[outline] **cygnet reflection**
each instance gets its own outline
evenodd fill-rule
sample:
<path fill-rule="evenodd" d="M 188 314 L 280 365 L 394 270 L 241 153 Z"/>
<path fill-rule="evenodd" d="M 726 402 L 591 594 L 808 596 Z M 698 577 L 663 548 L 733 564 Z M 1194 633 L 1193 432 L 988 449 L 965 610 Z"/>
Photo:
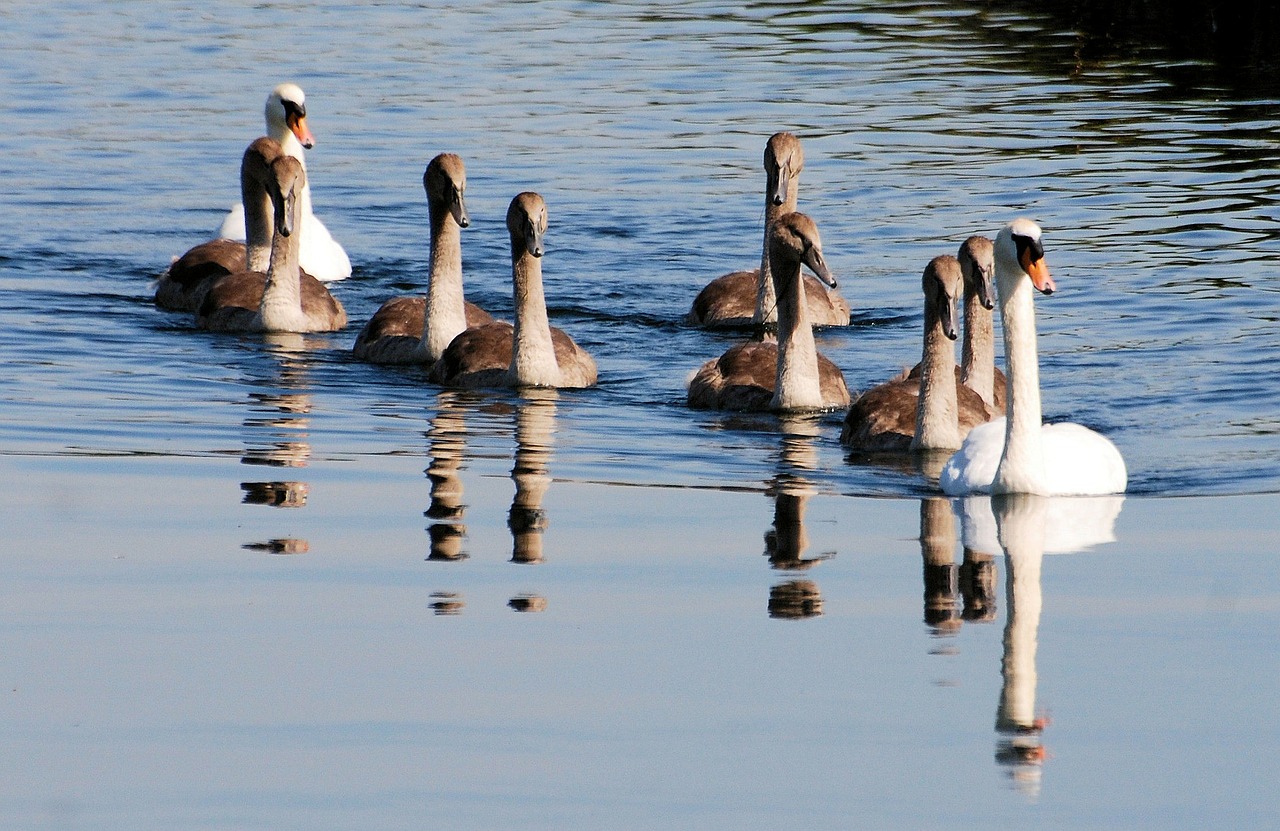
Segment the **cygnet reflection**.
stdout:
<path fill-rule="evenodd" d="M 463 547 L 467 529 L 463 521 L 466 507 L 463 501 L 463 485 L 459 474 L 466 446 L 465 406 L 458 401 L 459 394 L 450 390 L 443 390 L 437 396 L 437 411 L 427 431 L 429 461 L 425 472 L 430 484 L 430 503 L 424 515 L 434 521 L 428 526 L 429 546 L 428 560 L 461 560 L 468 556 Z"/>
<path fill-rule="evenodd" d="M 311 453 L 309 431 L 312 397 L 308 391 L 309 355 L 304 341 L 297 335 L 266 336 L 264 360 L 273 360 L 272 370 L 256 382 L 257 389 L 248 394 L 243 451 L 240 461 L 245 465 L 281 468 L 303 468 L 308 464 Z M 307 482 L 290 479 L 282 480 L 241 482 L 242 504 L 286 508 L 305 508 L 310 491 Z M 243 548 L 282 554 L 303 553 L 310 549 L 307 540 L 283 537 L 263 542 L 247 543 Z"/>
<path fill-rule="evenodd" d="M 516 487 L 508 517 L 508 524 L 513 540 L 512 562 L 527 564 L 541 563 L 543 559 L 543 535 L 548 523 L 543 501 L 552 480 L 548 470 L 554 444 L 557 390 L 537 388 L 523 391 L 522 400 L 517 404 L 515 431 L 516 447 L 511 477 Z"/>

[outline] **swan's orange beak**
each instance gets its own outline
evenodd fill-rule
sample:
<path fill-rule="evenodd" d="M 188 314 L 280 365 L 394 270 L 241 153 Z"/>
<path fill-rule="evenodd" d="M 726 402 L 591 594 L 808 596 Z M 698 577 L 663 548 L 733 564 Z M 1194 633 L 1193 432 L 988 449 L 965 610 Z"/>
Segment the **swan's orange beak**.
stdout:
<path fill-rule="evenodd" d="M 1021 266 L 1031 279 L 1036 289 L 1044 294 L 1049 295 L 1055 291 L 1056 286 L 1050 274 L 1046 259 L 1042 256 L 1033 260 L 1033 253 L 1029 247 L 1021 252 L 1019 257 Z"/>
<path fill-rule="evenodd" d="M 307 125 L 305 112 L 299 112 L 290 108 L 286 115 L 286 122 L 288 127 L 305 149 L 311 149 L 315 143 L 315 139 Z"/>

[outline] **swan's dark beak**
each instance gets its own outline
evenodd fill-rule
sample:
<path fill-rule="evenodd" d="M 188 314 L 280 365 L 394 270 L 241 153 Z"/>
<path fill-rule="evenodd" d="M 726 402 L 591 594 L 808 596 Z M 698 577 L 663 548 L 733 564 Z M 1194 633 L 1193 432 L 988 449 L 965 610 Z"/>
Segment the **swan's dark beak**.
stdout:
<path fill-rule="evenodd" d="M 821 250 L 815 246 L 811 246 L 806 250 L 803 261 L 823 283 L 832 288 L 837 288 L 837 280 L 825 263 Z"/>
<path fill-rule="evenodd" d="M 529 222 L 526 226 L 525 237 L 526 235 L 526 249 L 532 256 L 540 258 L 544 253 L 544 229 L 540 229 L 537 224 L 533 222 Z"/>
<path fill-rule="evenodd" d="M 956 303 L 954 298 L 948 296 L 942 304 L 939 313 L 939 321 L 944 333 L 949 340 L 955 341 L 957 338 L 957 333 L 955 307 Z"/>
<path fill-rule="evenodd" d="M 450 211 L 457 224 L 462 228 L 467 228 L 469 225 L 469 216 L 465 204 L 463 191 L 455 190 L 455 199 L 451 201 Z"/>
<path fill-rule="evenodd" d="M 985 309 L 990 310 L 994 309 L 995 305 L 995 296 L 992 275 L 990 270 L 984 269 L 979 269 L 980 278 L 977 289 L 977 296 L 980 303 Z"/>

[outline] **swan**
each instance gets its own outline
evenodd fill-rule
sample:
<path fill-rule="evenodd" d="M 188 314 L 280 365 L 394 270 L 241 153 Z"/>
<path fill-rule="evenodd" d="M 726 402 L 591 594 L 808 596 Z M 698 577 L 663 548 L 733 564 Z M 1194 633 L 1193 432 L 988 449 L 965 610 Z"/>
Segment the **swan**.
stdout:
<path fill-rule="evenodd" d="M 264 110 L 267 135 L 279 142 L 286 153 L 294 157 L 306 168 L 304 150 L 314 147 L 315 139 L 306 121 L 305 93 L 294 83 L 282 83 L 273 89 L 266 101 Z M 352 275 L 352 267 L 346 252 L 312 211 L 311 193 L 309 183 L 302 193 L 302 211 L 300 263 L 304 270 L 323 282 L 342 280 Z M 236 204 L 226 216 L 218 232 L 218 238 L 244 242 L 246 235 L 243 204 Z"/>
<path fill-rule="evenodd" d="M 693 408 L 750 411 L 772 410 L 784 412 L 843 408 L 851 401 L 843 375 L 837 366 L 817 352 L 806 304 L 797 302 L 802 289 L 801 262 L 809 266 L 827 285 L 837 285 L 823 258 L 817 226 L 807 215 L 795 212 L 780 217 L 770 228 L 769 249 L 771 277 L 777 295 L 778 341 L 742 343 L 700 367 L 688 386 L 688 405 Z"/>
<path fill-rule="evenodd" d="M 1107 438 L 1075 423 L 1042 424 L 1033 289 L 1049 294 L 1056 288 L 1044 258 L 1041 227 L 1020 217 L 1001 230 L 994 244 L 995 277 L 1003 327 L 1009 386 L 1005 417 L 974 428 L 958 451 L 945 463 L 939 482 L 945 493 L 955 496 L 987 492 L 1051 495 L 1100 495 L 1124 492 L 1128 476 L 1122 455 Z"/>
<path fill-rule="evenodd" d="M 955 367 L 955 308 L 964 286 L 961 265 L 956 257 L 941 255 L 930 261 L 923 272 L 922 283 L 924 294 L 924 345 L 919 377 L 899 376 L 866 391 L 854 401 L 845 419 L 840 440 L 847 446 L 866 451 L 891 452 L 957 449 L 970 429 L 989 420 L 992 414 L 978 393 L 957 382 Z"/>
<path fill-rule="evenodd" d="M 241 171 L 242 204 L 247 206 L 244 216 L 247 233 L 247 243 L 220 238 L 197 245 L 173 261 L 157 283 L 154 300 L 159 307 L 171 310 L 193 312 L 197 310 L 210 285 L 222 276 L 247 271 L 266 272 L 269 267 L 272 236 L 272 210 L 270 198 L 260 177 L 247 175 L 246 167 L 242 162 Z"/>
<path fill-rule="evenodd" d="M 443 152 L 433 158 L 424 172 L 423 184 L 428 204 L 430 227 L 429 277 L 426 296 L 401 296 L 386 301 L 362 329 L 353 347 L 353 354 L 359 359 L 382 364 L 434 364 L 452 340 L 465 329 L 494 322 L 494 317 L 463 298 L 460 230 L 470 225 L 465 203 L 466 176 L 465 165 L 459 156 Z"/>
<path fill-rule="evenodd" d="M 432 380 L 449 386 L 472 387 L 533 387 L 570 388 L 589 387 L 597 382 L 596 362 L 565 333 L 549 325 L 542 282 L 543 237 L 547 227 L 547 210 L 543 198 L 538 193 L 524 192 L 513 198 L 506 216 L 511 244 L 515 324 L 496 322 L 464 331 L 455 337 L 431 371 Z"/>
<path fill-rule="evenodd" d="M 253 142 L 245 152 L 242 164 L 243 175 L 257 178 L 269 195 L 274 212 L 274 229 L 268 273 L 245 271 L 219 278 L 208 290 L 197 313 L 197 326 L 216 331 L 310 332 L 338 330 L 347 324 L 347 316 L 340 302 L 316 279 L 300 272 L 298 230 L 301 214 L 301 195 L 306 176 L 301 163 L 285 152 L 272 138 L 264 137 Z"/>
<path fill-rule="evenodd" d="M 779 216 L 796 211 L 799 179 L 804 163 L 803 151 L 799 138 L 790 132 L 779 132 L 770 137 L 765 147 L 764 164 L 767 180 L 763 248 L 760 268 L 733 272 L 712 280 L 696 297 L 686 319 L 689 324 L 719 327 L 753 325 L 776 326 L 777 316 L 773 285 L 769 275 L 768 232 L 770 226 Z M 806 299 L 812 324 L 819 326 L 843 326 L 850 324 L 850 309 L 840 294 L 829 290 L 816 278 L 805 274 Z"/>
<path fill-rule="evenodd" d="M 1005 375 L 995 366 L 993 335 L 994 288 L 992 282 L 993 264 L 993 242 L 985 236 L 976 235 L 968 238 L 960 246 L 957 256 L 964 278 L 964 332 L 961 363 L 956 368 L 957 381 L 978 393 L 994 416 L 1004 411 L 1006 383 Z M 918 378 L 921 371 L 921 364 L 911 370 L 909 377 Z"/>

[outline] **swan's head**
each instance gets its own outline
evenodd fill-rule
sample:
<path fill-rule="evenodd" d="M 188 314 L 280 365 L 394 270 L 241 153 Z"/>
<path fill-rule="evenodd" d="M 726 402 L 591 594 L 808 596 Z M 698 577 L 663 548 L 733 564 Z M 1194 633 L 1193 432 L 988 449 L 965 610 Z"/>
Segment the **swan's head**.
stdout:
<path fill-rule="evenodd" d="M 306 122 L 305 94 L 300 87 L 292 83 L 283 83 L 274 88 L 267 99 L 265 107 L 265 117 L 269 135 L 281 141 L 286 133 L 291 133 L 305 149 L 311 149 L 315 143 L 315 139 Z"/>
<path fill-rule="evenodd" d="M 423 182 L 432 215 L 448 213 L 461 228 L 470 226 L 464 198 L 466 186 L 466 178 L 465 165 L 460 157 L 451 153 L 441 153 L 431 160 L 424 174 Z"/>
<path fill-rule="evenodd" d="M 781 262 L 796 266 L 802 263 L 808 266 L 819 279 L 832 288 L 836 287 L 837 281 L 827 266 L 823 257 L 820 236 L 815 222 L 806 215 L 798 212 L 792 212 L 775 221 L 770 229 L 769 238 L 770 259 L 773 264 L 775 280 L 782 269 L 777 268 Z"/>
<path fill-rule="evenodd" d="M 271 162 L 267 182 L 267 189 L 273 204 L 276 232 L 287 238 L 295 231 L 298 218 L 298 203 L 306 181 L 305 171 L 300 161 L 289 155 L 282 153 Z"/>
<path fill-rule="evenodd" d="M 956 303 L 963 291 L 964 281 L 960 261 L 950 255 L 940 255 L 931 260 L 923 272 L 922 285 L 926 300 L 926 306 L 935 311 L 938 322 L 947 338 L 954 341 L 957 337 L 956 316 Z"/>
<path fill-rule="evenodd" d="M 1052 294 L 1056 287 L 1050 275 L 1041 238 L 1041 228 L 1030 219 L 1018 218 L 1001 230 L 995 244 L 995 256 L 997 264 L 1015 274 L 1025 274 L 1037 290 L 1047 295 Z"/>
<path fill-rule="evenodd" d="M 544 254 L 543 239 L 547 226 L 547 210 L 543 197 L 533 192 L 522 192 L 512 199 L 507 215 L 507 226 L 510 233 L 513 254 L 526 252 L 535 257 L 540 257 Z"/>
<path fill-rule="evenodd" d="M 994 247 L 992 241 L 987 237 L 976 235 L 970 237 L 960 246 L 957 256 L 963 275 L 965 296 L 976 296 L 983 307 L 989 310 L 994 309 L 995 301 L 993 283 L 994 261 Z"/>
<path fill-rule="evenodd" d="M 777 207 L 787 202 L 789 196 L 794 198 L 799 175 L 804 165 L 803 149 L 797 136 L 789 132 L 780 132 L 774 134 L 767 142 L 764 155 L 764 166 L 767 176 L 767 194 L 769 203 Z"/>

